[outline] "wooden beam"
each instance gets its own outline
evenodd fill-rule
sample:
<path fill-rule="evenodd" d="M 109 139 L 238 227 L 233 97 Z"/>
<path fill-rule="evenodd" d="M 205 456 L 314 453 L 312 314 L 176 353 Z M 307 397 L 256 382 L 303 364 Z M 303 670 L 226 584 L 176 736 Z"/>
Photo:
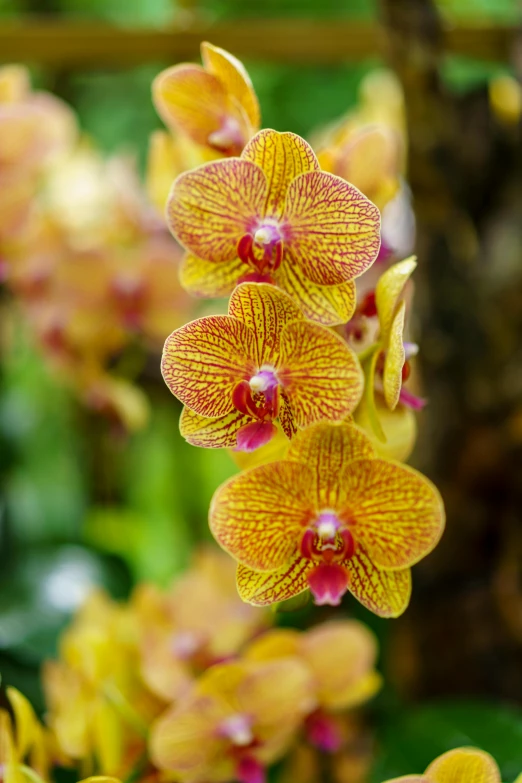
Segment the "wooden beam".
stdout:
<path fill-rule="evenodd" d="M 377 25 L 345 20 L 316 21 L 312 20 L 266 19 L 226 22 L 211 24 L 198 23 L 184 29 L 174 27 L 166 29 L 120 28 L 104 23 L 38 20 L 32 19 L 0 23 L 0 62 L 18 62 L 68 68 L 125 67 L 150 62 L 169 63 L 198 58 L 200 40 L 209 40 L 244 58 L 291 63 L 332 64 L 359 60 L 381 54 L 383 48 L 382 33 Z M 461 27 L 446 29 L 444 46 L 447 51 L 487 60 L 508 61 L 517 30 L 507 27 Z"/>

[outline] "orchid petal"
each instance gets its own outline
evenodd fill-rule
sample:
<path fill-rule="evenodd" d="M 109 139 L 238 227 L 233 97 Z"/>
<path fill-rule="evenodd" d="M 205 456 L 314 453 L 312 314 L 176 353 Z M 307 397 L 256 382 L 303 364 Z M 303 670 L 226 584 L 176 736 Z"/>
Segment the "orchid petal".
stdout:
<path fill-rule="evenodd" d="M 289 237 L 285 246 L 285 253 L 310 281 L 320 285 L 338 284 L 358 276 L 371 266 L 378 254 L 380 242 L 380 214 L 377 208 L 355 188 L 340 178 L 325 172 L 313 171 L 301 175 L 292 181 L 288 189 L 284 217 Z"/>
<path fill-rule="evenodd" d="M 184 257 L 180 269 L 180 281 L 183 288 L 192 295 L 198 297 L 228 297 L 234 289 L 239 279 L 246 271 L 245 264 L 237 257 L 231 260 L 217 264 L 199 258 L 188 252 Z"/>
<path fill-rule="evenodd" d="M 236 410 L 232 411 L 226 415 L 213 418 L 202 416 L 185 406 L 180 417 L 180 431 L 185 440 L 192 445 L 205 448 L 235 448 L 237 444 L 237 434 L 240 429 L 253 421 L 250 417 Z"/>
<path fill-rule="evenodd" d="M 298 427 L 304 428 L 320 420 L 341 421 L 354 410 L 360 399 L 363 389 L 363 378 L 361 368 L 355 355 L 340 337 L 323 326 L 304 321 L 290 323 L 283 331 L 281 337 L 281 367 L 278 374 L 287 396 Z"/>
<path fill-rule="evenodd" d="M 327 423 L 319 423 L 301 432 L 293 439 L 286 459 L 301 463 L 314 473 L 313 489 L 318 508 L 335 508 L 341 488 L 339 478 L 341 473 L 353 460 L 370 458 L 375 454 L 369 438 L 357 427 L 351 424 L 334 425 Z"/>
<path fill-rule="evenodd" d="M 373 434 L 373 440 L 377 439 L 382 444 L 386 444 L 386 436 L 380 421 L 377 410 L 375 396 L 375 379 L 377 363 L 382 352 L 379 344 L 376 344 L 371 354 L 362 362 L 362 366 L 365 378 L 363 397 L 361 401 L 361 406 L 364 411 L 365 417 L 369 423 Z"/>
<path fill-rule="evenodd" d="M 388 340 L 385 355 L 383 379 L 383 385 L 385 401 L 390 410 L 394 410 L 399 401 L 402 383 L 402 371 L 405 360 L 405 352 L 403 342 L 404 323 L 406 304 L 404 300 L 402 300 L 393 319 L 388 335 Z"/>
<path fill-rule="evenodd" d="M 277 428 L 272 421 L 265 421 L 257 420 L 245 424 L 237 433 L 237 450 L 251 453 L 260 448 L 268 444 L 277 433 Z"/>
<path fill-rule="evenodd" d="M 318 695 L 321 705 L 330 709 L 344 709 L 354 706 L 375 694 L 381 683 L 380 677 L 374 678 L 370 682 L 367 678 L 376 662 L 378 649 L 375 635 L 363 624 L 355 620 L 341 620 L 323 623 L 308 631 L 302 636 L 301 645 L 302 654 L 314 673 L 318 689 Z"/>
<path fill-rule="evenodd" d="M 353 596 L 363 605 L 372 612 L 383 617 L 398 617 L 404 612 L 408 605 L 411 593 L 411 573 L 409 569 L 390 571 L 384 570 L 376 566 L 365 551 L 362 546 L 358 546 L 356 553 L 350 560 L 343 562 L 349 574 L 349 589 Z"/>
<path fill-rule="evenodd" d="M 220 417 L 233 411 L 232 393 L 237 383 L 250 375 L 253 369 L 250 357 L 252 353 L 252 337 L 247 327 L 236 319 L 228 316 L 208 316 L 191 322 L 172 333 L 166 341 L 162 359 L 162 374 L 172 393 L 178 397 L 183 403 L 202 416 Z"/>
<path fill-rule="evenodd" d="M 167 206 L 167 216 L 171 230 L 182 245 L 198 257 L 216 263 L 237 260 L 237 245 L 242 236 L 249 232 L 259 215 L 266 196 L 267 188 L 266 178 L 260 168 L 251 162 L 235 158 L 211 162 L 181 175 L 175 180 Z"/>
<path fill-rule="evenodd" d="M 289 132 L 281 133 L 271 129 L 264 129 L 257 134 L 244 149 L 241 157 L 254 163 L 262 169 L 269 184 L 264 209 L 265 216 L 278 219 L 282 217 L 285 206 L 285 200 L 290 185 L 298 175 L 313 171 L 320 171 L 319 163 L 310 145 L 298 135 Z"/>
<path fill-rule="evenodd" d="M 198 698 L 193 698 L 178 706 L 172 707 L 161 715 L 153 724 L 150 732 L 149 745 L 150 757 L 156 767 L 181 775 L 190 775 L 191 779 L 199 776 L 205 778 L 209 766 L 213 764 L 227 744 L 219 736 L 216 730 L 223 715 L 220 703 L 204 694 Z"/>
<path fill-rule="evenodd" d="M 253 132 L 260 126 L 260 112 L 258 100 L 250 78 L 242 62 L 225 50 L 204 41 L 201 45 L 202 61 L 207 71 L 219 79 L 225 87 L 228 94 L 235 98 L 243 108 L 248 118 Z"/>
<path fill-rule="evenodd" d="M 426 770 L 426 778 L 432 783 L 501 783 L 501 778 L 497 764 L 490 755 L 480 750 L 472 748 L 460 748 L 448 752 L 436 759 Z"/>
<path fill-rule="evenodd" d="M 429 480 L 412 468 L 380 459 L 365 459 L 352 462 L 337 479 L 342 488 L 343 498 L 338 501 L 345 506 L 342 513 L 353 527 L 353 535 L 362 544 L 376 566 L 393 569 L 403 569 L 411 566 L 428 554 L 438 542 L 444 529 L 444 508 L 439 492 Z"/>
<path fill-rule="evenodd" d="M 307 574 L 313 567 L 313 562 L 298 555 L 288 563 L 277 570 L 269 572 L 256 571 L 240 563 L 237 572 L 237 585 L 239 594 L 243 601 L 258 606 L 264 606 L 287 600 L 303 592 L 308 589 Z"/>
<path fill-rule="evenodd" d="M 234 290 L 229 303 L 229 314 L 243 323 L 254 332 L 254 357 L 259 368 L 266 363 L 273 363 L 277 361 L 280 350 L 280 340 L 283 329 L 290 323 L 304 319 L 300 309 L 288 294 L 267 283 L 243 283 Z"/>
<path fill-rule="evenodd" d="M 310 669 L 297 657 L 286 657 L 284 658 L 252 662 L 246 668 L 251 670 L 237 688 L 237 697 L 239 709 L 255 716 L 255 724 L 263 731 L 267 725 L 281 725 L 289 724 L 295 727 L 300 723 L 305 713 L 315 706 L 313 702 L 313 693 L 314 685 Z M 278 683 L 278 688 L 267 688 L 267 682 Z"/>
<path fill-rule="evenodd" d="M 230 452 L 232 458 L 238 467 L 242 470 L 248 470 L 255 467 L 272 462 L 285 460 L 289 444 L 287 438 L 279 428 L 277 434 L 266 444 L 253 452 L 249 453 L 234 450 Z"/>
<path fill-rule="evenodd" d="M 345 323 L 350 320 L 355 310 L 356 302 L 356 296 L 355 283 L 351 280 L 335 285 L 318 285 L 299 274 L 299 270 L 290 264 L 282 264 L 275 274 L 275 279 L 278 285 L 287 292 L 298 302 L 305 317 L 327 326 L 332 326 Z"/>
<path fill-rule="evenodd" d="M 261 571 L 275 570 L 285 565 L 294 554 L 300 533 L 306 526 L 313 512 L 309 495 L 313 477 L 307 467 L 296 463 L 283 461 L 260 466 L 230 479 L 217 490 L 212 499 L 209 516 L 210 529 L 220 545 L 234 557 L 248 567 Z"/>
<path fill-rule="evenodd" d="M 207 145 L 209 135 L 222 127 L 223 121 L 229 111 L 229 103 L 225 87 L 217 77 L 209 73 L 202 66 L 191 64 L 180 64 L 162 71 L 154 80 L 152 88 L 153 100 L 156 110 L 166 125 L 185 134 L 200 145 Z"/>
<path fill-rule="evenodd" d="M 377 456 L 386 459 L 392 459 L 403 463 L 408 459 L 414 447 L 417 433 L 417 423 L 415 415 L 411 409 L 403 405 L 398 405 L 393 412 L 386 406 L 379 394 L 375 396 L 376 415 L 381 426 L 386 440 L 382 443 L 375 435 L 368 412 L 364 394 L 361 402 L 354 414 L 355 423 L 364 429 L 372 441 Z"/>
<path fill-rule="evenodd" d="M 417 266 L 415 255 L 408 258 L 390 267 L 380 278 L 377 284 L 376 291 L 376 304 L 378 312 L 381 334 L 381 339 L 385 345 L 388 340 L 388 336 L 402 292 L 409 278 Z"/>

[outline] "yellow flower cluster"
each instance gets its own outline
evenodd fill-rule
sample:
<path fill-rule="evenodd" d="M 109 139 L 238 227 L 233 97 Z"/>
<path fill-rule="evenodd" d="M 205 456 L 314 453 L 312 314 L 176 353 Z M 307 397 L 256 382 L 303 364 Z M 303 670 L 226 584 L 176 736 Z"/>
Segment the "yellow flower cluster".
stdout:
<path fill-rule="evenodd" d="M 106 161 L 90 141 L 80 137 L 73 112 L 61 101 L 49 94 L 31 90 L 27 71 L 16 65 L 0 68 L 0 275 L 32 330 L 42 350 L 86 404 L 133 429 L 143 425 L 147 416 L 146 400 L 142 392 L 124 376 L 108 371 L 126 348 L 136 343 L 146 348 L 159 350 L 166 334 L 188 316 L 189 302 L 178 281 L 179 246 L 168 234 L 159 214 L 146 198 L 131 159 L 117 155 Z"/>
<path fill-rule="evenodd" d="M 167 591 L 142 583 L 125 605 L 114 602 L 101 592 L 92 593 L 60 640 L 59 659 L 44 664 L 43 681 L 47 705 L 45 730 L 38 722 L 27 702 L 17 693 L 11 696 L 19 739 L 14 742 L 11 724 L 4 726 L 9 762 L 23 776 L 22 764 L 46 781 L 52 764 L 72 765 L 82 777 L 97 774 L 144 779 L 161 774 L 176 780 L 206 783 L 237 779 L 246 783 L 263 777 L 265 768 L 301 746 L 334 754 L 343 752 L 359 723 L 356 717 L 347 718 L 347 713 L 372 698 L 381 687 L 381 677 L 375 670 L 378 649 L 373 633 L 356 620 L 331 621 L 306 631 L 271 628 L 275 615 L 245 605 L 237 595 L 232 561 L 217 550 L 203 550 L 197 554 L 193 567 L 179 577 Z"/>
<path fill-rule="evenodd" d="M 225 51 L 205 42 L 202 46 L 203 65 L 182 64 L 161 73 L 154 82 L 153 97 L 160 116 L 174 133 L 189 140 L 205 162 L 175 178 L 167 202 L 167 221 L 174 236 L 186 250 L 181 271 L 182 285 L 196 296 L 229 296 L 228 314 L 199 318 L 175 330 L 165 342 L 161 372 L 168 386 L 184 406 L 180 424 L 182 435 L 195 446 L 232 449 L 245 471 L 217 490 L 212 502 L 209 522 L 216 541 L 238 561 L 238 590 L 244 600 L 257 606 L 282 601 L 310 589 L 317 604 L 338 605 L 347 591 L 378 615 L 394 617 L 405 611 L 411 592 L 410 568 L 435 547 L 444 529 L 444 510 L 438 491 L 426 478 L 392 460 L 408 458 L 416 436 L 414 413 L 425 401 L 404 387 L 417 346 L 405 338 L 406 311 L 412 295 L 409 279 L 417 264 L 414 257 L 390 264 L 398 247 L 384 230 L 385 211 L 406 188 L 402 180 L 404 153 L 400 91 L 381 74 L 370 92 L 392 94 L 377 123 L 364 88 L 360 111 L 324 137 L 318 156 L 301 136 L 260 128 L 260 114 L 255 92 L 242 63 Z"/>

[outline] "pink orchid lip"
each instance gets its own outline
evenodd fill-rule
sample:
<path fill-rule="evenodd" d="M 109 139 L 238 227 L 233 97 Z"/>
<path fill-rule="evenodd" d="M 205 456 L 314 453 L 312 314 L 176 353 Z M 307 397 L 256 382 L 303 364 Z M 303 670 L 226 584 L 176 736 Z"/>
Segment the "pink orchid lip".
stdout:
<path fill-rule="evenodd" d="M 336 606 L 340 605 L 341 600 L 348 588 L 349 575 L 344 566 L 334 563 L 321 563 L 315 567 L 308 573 L 307 578 L 308 584 L 314 598 L 315 603 L 319 606 L 324 605 Z"/>
<path fill-rule="evenodd" d="M 329 753 L 333 753 L 339 750 L 342 744 L 342 737 L 337 724 L 333 718 L 320 710 L 318 710 L 308 717 L 306 721 L 306 737 L 311 744 L 323 751 Z"/>
<path fill-rule="evenodd" d="M 238 763 L 236 770 L 236 776 L 239 783 L 265 783 L 266 777 L 264 768 L 257 760 L 250 756 L 244 756 Z"/>
<path fill-rule="evenodd" d="M 274 436 L 277 432 L 277 428 L 272 421 L 261 421 L 257 420 L 245 425 L 238 430 L 236 438 L 237 445 L 235 450 L 250 453 L 267 444 Z"/>
<path fill-rule="evenodd" d="M 399 401 L 405 406 L 414 410 L 420 410 L 426 406 L 427 402 L 425 399 L 415 395 L 403 387 L 402 386 L 399 397 Z"/>

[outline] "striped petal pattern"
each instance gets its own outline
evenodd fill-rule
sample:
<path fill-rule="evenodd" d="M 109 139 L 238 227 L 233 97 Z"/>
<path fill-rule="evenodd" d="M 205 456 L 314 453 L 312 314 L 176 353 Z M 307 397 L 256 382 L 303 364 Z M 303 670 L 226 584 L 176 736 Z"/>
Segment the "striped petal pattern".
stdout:
<path fill-rule="evenodd" d="M 354 410 L 360 399 L 363 388 L 363 377 L 357 358 L 342 339 L 322 326 L 302 321 L 298 321 L 287 325 L 281 336 L 281 368 L 279 376 L 283 385 L 298 426 L 304 428 L 320 420 L 341 421 Z"/>
<path fill-rule="evenodd" d="M 259 367 L 268 362 L 273 363 L 277 361 L 280 350 L 280 340 L 282 331 L 286 326 L 294 321 L 303 320 L 303 316 L 299 308 L 289 295 L 266 283 L 244 283 L 235 290 L 231 297 L 229 305 L 229 315 L 239 320 L 252 330 L 254 336 L 254 358 Z"/>
<path fill-rule="evenodd" d="M 304 465 L 285 461 L 260 466 L 234 477 L 217 490 L 212 501 L 209 514 L 210 529 L 219 544 L 242 563 L 252 569 L 272 571 L 286 564 L 293 555 L 300 532 L 304 530 L 313 512 L 313 504 L 310 495 L 310 486 L 314 477 Z"/>
<path fill-rule="evenodd" d="M 366 459 L 352 462 L 337 479 L 342 487 L 342 494 L 337 501 L 353 527 L 354 534 L 377 566 L 385 568 L 400 569 L 412 566 L 433 549 L 441 537 L 444 526 L 444 512 L 441 498 L 435 486 L 414 469 L 381 459 Z"/>
<path fill-rule="evenodd" d="M 501 778 L 497 764 L 489 754 L 474 748 L 461 748 L 449 752 L 436 759 L 428 768 L 425 774 L 430 783 L 501 783 Z"/>
<path fill-rule="evenodd" d="M 317 285 L 299 273 L 299 269 L 289 264 L 282 264 L 275 274 L 276 284 L 287 292 L 298 302 L 305 317 L 327 326 L 333 326 L 346 323 L 352 316 L 355 310 L 356 302 L 356 294 L 355 283 L 351 280 L 335 285 Z"/>
<path fill-rule="evenodd" d="M 237 434 L 240 429 L 252 421 L 250 417 L 236 410 L 216 418 L 210 418 L 200 415 L 186 406 L 182 412 L 180 419 L 180 434 L 192 445 L 205 448 L 235 448 L 237 444 Z"/>
<path fill-rule="evenodd" d="M 307 577 L 314 565 L 300 556 L 296 556 L 279 569 L 269 572 L 256 571 L 240 563 L 237 572 L 237 581 L 238 593 L 244 602 L 257 606 L 265 606 L 287 600 L 298 595 L 308 589 Z"/>
<path fill-rule="evenodd" d="M 242 236 L 250 231 L 253 223 L 261 214 L 267 191 L 267 181 L 261 169 L 251 162 L 235 158 L 208 163 L 181 175 L 175 180 L 167 206 L 167 214 L 170 226 L 178 241 L 189 251 L 198 257 L 215 263 L 237 260 L 237 245 Z"/>
<path fill-rule="evenodd" d="M 282 217 L 284 209 L 286 196 L 290 185 L 296 177 L 303 173 L 320 170 L 319 163 L 311 147 L 304 139 L 293 133 L 280 133 L 270 129 L 266 129 L 261 131 L 251 140 L 242 153 L 242 158 L 256 164 L 262 169 L 269 184 L 263 210 L 265 216 L 278 219 Z"/>
<path fill-rule="evenodd" d="M 202 416 L 215 417 L 226 415 L 233 410 L 232 393 L 237 383 L 252 374 L 252 336 L 250 331 L 242 322 L 228 316 L 209 316 L 189 323 L 172 333 L 165 343 L 162 361 L 162 371 L 164 379 L 170 389 L 183 403 Z"/>
<path fill-rule="evenodd" d="M 362 547 L 358 547 L 356 554 L 349 560 L 344 563 L 349 576 L 348 589 L 357 600 L 370 611 L 380 616 L 389 618 L 400 616 L 408 606 L 411 594 L 411 573 L 409 569 L 390 571 L 382 569 L 376 566 Z"/>
<path fill-rule="evenodd" d="M 244 263 L 237 258 L 218 264 L 197 257 L 190 253 L 185 253 L 179 272 L 181 285 L 190 294 L 197 297 L 226 297 L 231 294 L 241 276 L 247 271 Z"/>
<path fill-rule="evenodd" d="M 353 186 L 341 179 L 327 172 L 313 171 L 294 178 L 288 189 L 284 217 L 289 237 L 285 252 L 289 254 L 293 263 L 299 267 L 307 278 L 318 285 L 338 284 L 358 276 L 371 266 L 377 256 L 380 245 L 380 214 L 377 208 Z"/>

